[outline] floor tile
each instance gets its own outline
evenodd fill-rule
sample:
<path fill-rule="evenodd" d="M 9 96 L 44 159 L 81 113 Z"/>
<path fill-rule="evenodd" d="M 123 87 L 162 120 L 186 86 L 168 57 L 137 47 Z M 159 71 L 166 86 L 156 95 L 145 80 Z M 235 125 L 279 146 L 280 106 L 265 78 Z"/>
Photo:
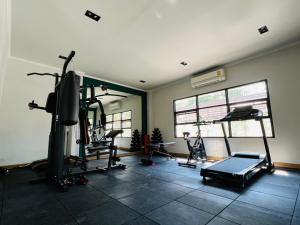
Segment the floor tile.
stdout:
<path fill-rule="evenodd" d="M 152 179 L 151 182 L 148 183 L 147 188 L 148 189 L 155 192 L 156 193 L 162 195 L 166 197 L 174 200 L 194 190 L 195 189 L 193 189 L 179 185 L 173 183 L 169 183 L 161 181 L 154 179 Z"/>
<path fill-rule="evenodd" d="M 51 201 L 55 198 L 54 194 L 46 193 L 38 193 L 32 192 L 22 196 L 18 195 L 14 198 L 11 195 L 10 197 L 3 200 L 3 207 L 2 212 L 3 214 L 16 213 L 24 210 L 25 209 L 33 209 L 40 206 L 45 207 L 43 206 L 47 207 L 48 201 Z"/>
<path fill-rule="evenodd" d="M 43 194 L 49 194 L 51 191 L 52 190 L 50 186 L 45 183 L 31 184 L 28 182 L 22 184 L 8 185 L 5 182 L 4 193 L 4 199 L 7 199 L 23 197 L 24 196 L 38 194 L 36 195 Z M 54 190 L 53 193 L 55 193 Z"/>
<path fill-rule="evenodd" d="M 183 177 L 172 181 L 173 183 L 181 185 L 187 187 L 195 189 L 197 189 L 203 186 L 202 179 L 199 175 L 198 179 L 187 177 Z"/>
<path fill-rule="evenodd" d="M 291 225 L 299 225 L 300 223 L 300 217 L 298 217 L 294 216 L 292 220 L 292 221 Z"/>
<path fill-rule="evenodd" d="M 138 212 L 142 214 L 145 214 L 172 201 L 172 199 L 166 198 L 166 197 L 155 192 L 154 192 L 147 190 L 142 190 L 132 195 L 119 199 L 120 202 L 124 204 Z"/>
<path fill-rule="evenodd" d="M 109 186 L 101 189 L 104 193 L 113 198 L 117 199 L 125 197 L 133 194 L 141 190 L 147 186 L 143 184 L 127 183 L 124 182 L 124 183 L 117 185 Z"/>
<path fill-rule="evenodd" d="M 175 201 L 161 207 L 146 215 L 147 217 L 161 225 L 184 225 L 182 224 L 191 225 L 203 225 L 213 218 L 213 215 L 205 212 L 186 205 Z"/>
<path fill-rule="evenodd" d="M 219 214 L 219 216 L 230 221 L 232 221 L 239 224 L 248 225 L 286 225 L 290 224 L 291 218 L 291 216 L 284 214 L 279 213 L 274 211 L 262 208 L 252 205 L 241 202 L 236 201 L 231 204 L 223 211 Z"/>
<path fill-rule="evenodd" d="M 156 223 L 155 222 L 150 220 L 143 216 L 139 217 L 138 218 L 127 222 L 122 225 L 160 225 Z"/>
<path fill-rule="evenodd" d="M 276 184 L 289 187 L 293 187 L 298 188 L 300 183 L 300 175 L 295 173 L 293 173 L 287 170 L 282 170 L 276 169 L 274 173 L 272 174 L 266 174 L 259 178 L 259 182 L 265 183 Z"/>
<path fill-rule="evenodd" d="M 238 225 L 238 224 L 227 220 L 219 217 L 216 217 L 210 221 L 207 225 Z"/>
<path fill-rule="evenodd" d="M 293 199 L 286 198 L 262 193 L 253 191 L 247 191 L 241 195 L 237 200 L 240 201 L 251 204 L 261 207 L 273 210 L 278 212 L 287 214 L 292 215 L 293 213 L 294 208 L 295 204 L 295 200 Z"/>
<path fill-rule="evenodd" d="M 173 182 L 179 179 L 185 178 L 183 176 L 172 173 L 161 171 L 155 171 L 155 172 L 153 171 L 152 173 L 155 178 L 165 181 L 169 182 Z"/>
<path fill-rule="evenodd" d="M 219 213 L 233 201 L 233 200 L 219 196 L 200 191 L 197 190 L 188 194 L 177 200 L 178 201 L 201 210 L 208 212 L 214 215 L 216 215 Z"/>
<path fill-rule="evenodd" d="M 146 183 L 151 179 L 151 175 L 143 175 L 131 172 L 132 173 L 126 173 L 115 175 L 114 177 L 120 180 L 123 180 L 124 182 L 141 183 Z"/>
<path fill-rule="evenodd" d="M 60 202 L 63 204 L 72 215 L 78 215 L 78 214 L 91 209 L 95 208 L 95 207 L 111 200 L 111 198 L 107 196 L 107 195 L 100 191 L 93 190 L 92 188 L 86 188 L 90 190 L 88 190 L 76 193 L 65 193 L 59 197 Z"/>
<path fill-rule="evenodd" d="M 261 182 L 257 182 L 253 184 L 247 189 L 249 189 L 255 191 L 264 193 L 269 194 L 275 195 L 283 197 L 295 199 L 297 197 L 298 189 L 299 188 L 294 187 L 284 186 L 276 184 L 265 183 Z"/>
<path fill-rule="evenodd" d="M 224 197 L 226 198 L 235 199 L 240 195 L 240 192 L 239 192 L 235 190 L 230 189 L 227 187 L 215 186 L 209 185 L 205 185 L 201 187 L 200 186 L 199 190 L 209 193 Z"/>
<path fill-rule="evenodd" d="M 1 225 L 53 225 L 53 224 L 57 225 L 61 225 L 65 224 L 70 225 L 75 225 L 76 223 L 64 208 L 59 202 L 52 198 L 45 201 L 36 205 L 31 205 L 30 207 L 24 206 L 17 211 L 13 211 L 3 214 L 2 221 Z"/>
<path fill-rule="evenodd" d="M 113 200 L 109 202 L 99 206 L 85 213 L 81 214 L 76 217 L 77 223 L 80 225 L 120 225 L 139 217 L 139 214 L 138 214 L 126 206 L 122 204 L 115 200 Z"/>
<path fill-rule="evenodd" d="M 117 178 L 105 175 L 99 175 L 98 177 L 94 177 L 89 179 L 89 185 L 90 185 L 97 189 L 101 189 L 106 188 L 112 186 L 117 186 L 127 182 L 122 181 L 124 180 L 117 179 Z"/>

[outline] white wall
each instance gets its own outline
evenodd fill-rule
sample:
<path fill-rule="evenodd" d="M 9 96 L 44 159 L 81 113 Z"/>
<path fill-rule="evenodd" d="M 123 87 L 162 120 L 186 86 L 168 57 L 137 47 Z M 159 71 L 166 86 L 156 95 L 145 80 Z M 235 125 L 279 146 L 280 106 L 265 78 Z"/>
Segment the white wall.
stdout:
<path fill-rule="evenodd" d="M 3 86 L 6 68 L 7 63 L 7 59 L 10 54 L 10 35 L 11 13 L 11 9 L 10 11 L 11 4 L 10 0 L 1 0 L 0 3 L 0 105 L 1 103 L 3 90 Z"/>
<path fill-rule="evenodd" d="M 150 102 L 153 114 L 150 123 L 151 128 L 156 127 L 160 128 L 165 141 L 176 141 L 178 145 L 168 151 L 180 153 L 187 153 L 186 143 L 180 138 L 174 138 L 173 100 L 184 97 L 198 94 L 264 79 L 268 79 L 275 133 L 276 138 L 270 138 L 269 140 L 271 155 L 274 161 L 279 162 L 296 163 L 300 163 L 300 137 L 299 133 L 300 125 L 300 104 L 299 100 L 300 92 L 300 44 L 270 54 L 235 64 L 225 66 L 227 77 L 227 81 L 197 89 L 191 89 L 189 78 L 178 81 L 168 86 L 150 92 L 151 95 Z M 231 146 L 233 151 L 240 151 L 247 150 L 264 152 L 261 139 L 252 138 L 244 139 L 235 138 L 237 139 L 230 139 Z M 208 155 L 213 156 L 225 156 L 226 152 L 223 139 L 205 139 Z"/>
<path fill-rule="evenodd" d="M 142 123 L 141 103 L 141 96 L 132 95 L 122 100 L 121 101 L 121 108 L 117 110 L 113 110 L 113 111 L 109 109 L 108 105 L 105 105 L 104 108 L 106 115 L 121 112 L 132 110 L 132 131 L 136 129 L 138 129 L 141 133 Z M 120 147 L 126 148 L 130 148 L 131 140 L 131 138 L 116 138 L 116 145 Z M 99 115 L 97 115 L 97 118 L 99 118 Z"/>
<path fill-rule="evenodd" d="M 34 99 L 39 104 L 43 106 L 45 105 L 48 93 L 53 90 L 54 82 L 54 78 L 48 77 L 36 77 L 38 76 L 27 77 L 26 74 L 30 72 L 57 72 L 57 70 L 53 68 L 37 64 L 14 58 L 9 58 L 7 64 L 7 68 L 4 81 L 2 103 L 0 106 L 0 141 L 1 145 L 0 158 L 0 165 L 4 165 L 26 163 L 47 157 L 48 137 L 50 129 L 51 115 L 41 110 L 28 110 L 28 103 Z"/>

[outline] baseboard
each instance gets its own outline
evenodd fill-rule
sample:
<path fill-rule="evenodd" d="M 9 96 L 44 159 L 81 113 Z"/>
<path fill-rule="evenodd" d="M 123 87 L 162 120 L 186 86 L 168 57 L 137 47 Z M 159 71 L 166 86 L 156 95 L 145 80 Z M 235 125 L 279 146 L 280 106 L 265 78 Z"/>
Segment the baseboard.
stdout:
<path fill-rule="evenodd" d="M 17 164 L 9 165 L 4 165 L 0 166 L 0 168 L 12 169 L 17 168 L 21 168 L 26 167 L 30 165 L 30 163 L 25 163 L 21 164 Z"/>
<path fill-rule="evenodd" d="M 283 168 L 296 169 L 300 170 L 300 164 L 289 163 L 279 162 L 274 162 L 275 167 L 279 168 Z"/>

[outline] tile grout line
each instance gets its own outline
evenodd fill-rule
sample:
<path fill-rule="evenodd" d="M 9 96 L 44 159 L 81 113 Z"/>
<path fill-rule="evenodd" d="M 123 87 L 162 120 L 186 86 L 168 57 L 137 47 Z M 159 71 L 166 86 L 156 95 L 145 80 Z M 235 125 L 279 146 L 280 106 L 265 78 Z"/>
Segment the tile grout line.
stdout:
<path fill-rule="evenodd" d="M 251 189 L 248 190 L 251 191 L 264 194 L 273 196 L 287 199 L 292 200 L 294 200 L 294 198 L 286 197 L 287 196 L 282 196 L 274 194 L 264 192 Z"/>
<path fill-rule="evenodd" d="M 293 215 L 291 214 L 283 213 L 279 211 L 267 208 L 260 206 L 255 205 L 251 203 L 245 202 L 239 200 L 235 200 L 236 202 L 245 204 L 256 207 L 262 209 L 270 211 L 274 213 L 279 213 L 284 215 L 287 216 L 293 217 Z"/>
<path fill-rule="evenodd" d="M 59 203 L 66 211 L 68 214 L 77 225 L 80 225 L 77 221 L 75 217 L 73 215 L 68 209 L 60 200 L 54 193 L 55 198 Z"/>
<path fill-rule="evenodd" d="M 205 224 L 207 224 L 213 220 L 213 219 L 217 217 L 227 208 L 233 203 L 237 201 L 237 199 L 240 195 L 240 194 L 234 199 L 230 199 L 233 201 L 225 207 L 224 208 L 223 210 L 222 210 L 210 220 Z M 229 220 L 224 218 L 220 216 L 220 218 L 221 218 L 234 223 L 238 225 L 239 225 L 241 224 L 237 223 L 234 221 Z"/>
<path fill-rule="evenodd" d="M 300 192 L 300 185 L 298 185 L 298 192 L 295 203 L 292 216 L 290 223 L 290 225 L 292 225 L 293 218 L 295 213 L 297 202 L 299 198 Z"/>

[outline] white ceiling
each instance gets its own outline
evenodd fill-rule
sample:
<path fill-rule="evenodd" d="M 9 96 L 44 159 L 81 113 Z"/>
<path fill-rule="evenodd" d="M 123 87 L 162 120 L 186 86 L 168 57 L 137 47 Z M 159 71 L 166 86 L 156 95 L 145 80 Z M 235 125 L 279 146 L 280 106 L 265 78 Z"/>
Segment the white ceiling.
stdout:
<path fill-rule="evenodd" d="M 12 0 L 12 32 L 11 51 L 14 56 L 54 66 L 61 66 L 61 61 L 56 57 L 60 54 L 67 55 L 70 50 L 76 50 L 74 68 L 87 74 L 112 81 L 144 89 L 150 89 L 183 77 L 204 69 L 236 60 L 298 40 L 300 36 L 300 0 L 166 0 L 42 0 Z M 87 9 L 91 10 L 101 16 L 100 22 L 95 22 L 83 15 Z M 263 35 L 259 35 L 257 29 L 266 24 L 270 31 Z M 188 66 L 179 65 L 182 60 L 188 62 Z M 141 84 L 138 80 L 147 80 L 146 84 Z"/>

